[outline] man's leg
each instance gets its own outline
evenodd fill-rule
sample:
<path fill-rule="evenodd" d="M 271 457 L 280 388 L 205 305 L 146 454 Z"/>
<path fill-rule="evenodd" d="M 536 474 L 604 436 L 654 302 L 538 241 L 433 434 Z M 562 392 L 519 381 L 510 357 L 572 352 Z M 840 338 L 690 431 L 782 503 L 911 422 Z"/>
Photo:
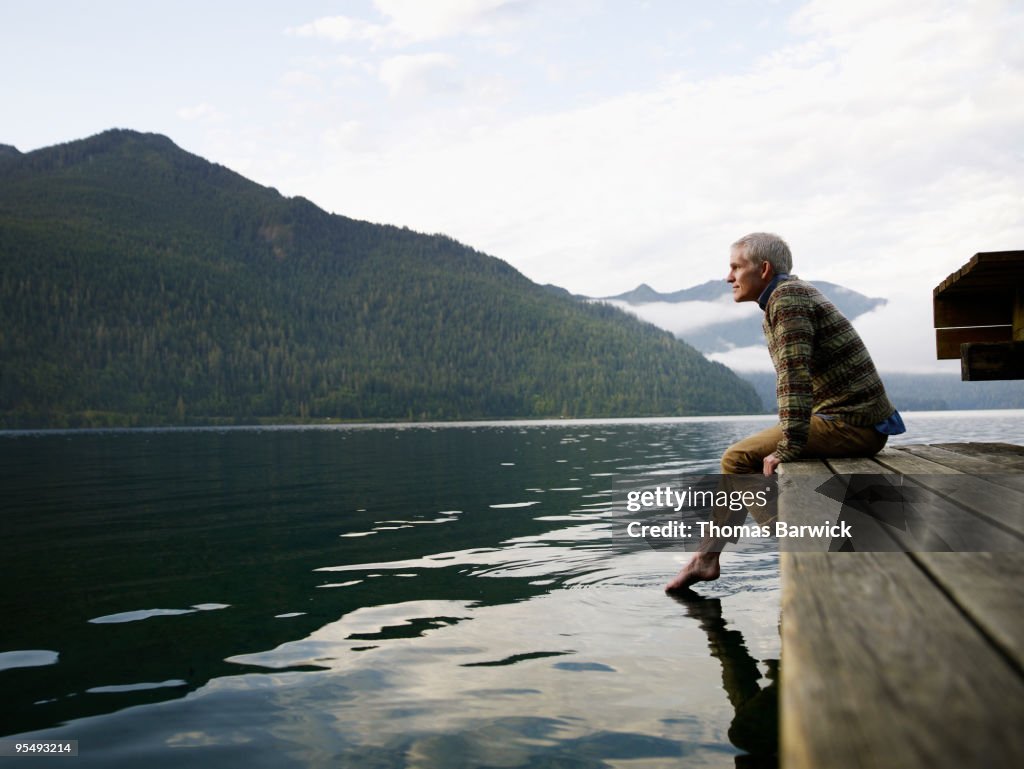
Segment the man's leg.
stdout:
<path fill-rule="evenodd" d="M 762 472 L 764 457 L 773 452 L 782 437 L 781 428 L 777 425 L 732 444 L 724 453 L 721 460 L 722 475 L 742 475 Z M 665 590 L 670 592 L 687 590 L 691 585 L 701 581 L 711 581 L 720 577 L 720 555 L 727 541 L 717 538 L 705 538 L 690 560 L 666 586 Z M 734 512 L 715 510 L 715 519 L 718 524 L 742 523 L 746 516 L 746 510 L 739 511 L 738 517 Z"/>
<path fill-rule="evenodd" d="M 800 456 L 801 459 L 810 458 L 868 457 L 877 454 L 886 444 L 887 436 L 878 432 L 872 427 L 856 427 L 838 418 L 828 419 L 815 416 L 811 419 L 807 444 Z M 732 444 L 724 453 L 721 462 L 723 474 L 762 473 L 764 458 L 773 452 L 783 437 L 781 426 L 776 425 Z"/>
<path fill-rule="evenodd" d="M 883 449 L 888 437 L 870 428 L 856 427 L 841 420 L 812 417 L 807 445 L 800 458 L 854 457 L 873 456 Z M 774 451 L 783 436 L 781 425 L 776 425 L 733 444 L 722 454 L 721 466 L 723 475 L 762 473 L 763 459 Z M 700 581 L 712 581 L 720 577 L 720 555 L 726 541 L 711 538 L 703 540 L 692 558 L 666 586 L 666 591 L 681 591 Z"/>
<path fill-rule="evenodd" d="M 801 459 L 808 458 L 870 457 L 882 450 L 886 444 L 888 436 L 877 431 L 872 427 L 860 427 L 849 424 L 840 419 L 825 419 L 818 417 L 812 417 L 807 446 L 801 454 Z"/>
<path fill-rule="evenodd" d="M 780 425 L 775 425 L 737 442 L 727 448 L 723 454 L 721 461 L 721 470 L 723 474 L 762 474 L 764 458 L 773 452 L 784 436 Z"/>

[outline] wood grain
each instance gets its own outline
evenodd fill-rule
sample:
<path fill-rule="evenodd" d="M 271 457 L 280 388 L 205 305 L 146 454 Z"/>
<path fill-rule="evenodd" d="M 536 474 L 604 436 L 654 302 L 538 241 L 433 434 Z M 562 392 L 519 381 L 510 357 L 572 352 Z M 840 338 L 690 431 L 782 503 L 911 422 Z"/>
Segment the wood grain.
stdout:
<path fill-rule="evenodd" d="M 1024 766 L 1024 550 L 1017 552 L 856 552 L 852 553 L 782 552 L 781 765 L 790 769 L 829 767 L 950 768 Z M 813 490 L 830 474 L 908 474 L 907 482 L 933 488 L 951 507 L 976 516 L 1001 504 L 1004 514 L 989 514 L 979 525 L 1004 527 L 1021 537 L 1024 491 L 1015 487 L 1022 476 L 1018 467 L 1024 448 L 998 444 L 949 444 L 892 448 L 871 459 L 810 460 L 782 465 L 780 476 L 780 518 L 794 522 L 821 518 L 821 495 Z"/>

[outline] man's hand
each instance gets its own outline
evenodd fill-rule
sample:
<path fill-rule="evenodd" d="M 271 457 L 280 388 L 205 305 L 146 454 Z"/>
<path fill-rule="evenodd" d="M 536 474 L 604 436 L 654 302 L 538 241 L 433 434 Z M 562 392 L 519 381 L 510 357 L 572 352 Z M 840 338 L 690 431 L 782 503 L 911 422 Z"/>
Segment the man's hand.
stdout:
<path fill-rule="evenodd" d="M 775 454 L 770 454 L 763 459 L 763 474 L 767 477 L 771 477 L 780 463 L 780 461 Z"/>

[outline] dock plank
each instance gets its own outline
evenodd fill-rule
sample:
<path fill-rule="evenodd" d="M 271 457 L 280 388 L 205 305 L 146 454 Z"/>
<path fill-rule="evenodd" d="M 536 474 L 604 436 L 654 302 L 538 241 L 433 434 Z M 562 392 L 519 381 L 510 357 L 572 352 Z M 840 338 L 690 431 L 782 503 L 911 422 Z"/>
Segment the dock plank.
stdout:
<path fill-rule="evenodd" d="M 990 552 L 952 553 L 914 552 L 910 555 L 936 584 L 940 586 L 992 642 L 1008 656 L 1019 671 L 1024 669 L 1024 558 L 1021 552 L 994 553 Z M 970 475 L 896 449 L 888 451 L 871 459 L 836 459 L 826 461 L 836 473 L 855 473 L 876 471 L 908 475 L 916 482 L 982 514 L 987 510 L 1024 539 L 1024 494 L 988 483 L 984 478 Z M 1003 444 L 988 444 L 985 448 L 968 445 L 972 450 L 969 455 L 984 459 L 989 453 L 1016 454 L 1017 448 Z M 945 444 L 947 450 L 956 451 L 966 444 Z"/>
<path fill-rule="evenodd" d="M 865 767 L 913 767 L 1024 766 L 1024 682 L 1003 656 L 991 647 L 950 600 L 937 600 L 935 586 L 905 553 L 783 553 L 782 765 L 790 769 Z"/>
<path fill-rule="evenodd" d="M 969 477 L 961 471 L 919 456 L 904 450 L 887 448 L 875 456 L 874 460 L 882 466 L 899 473 L 910 475 L 961 475 Z"/>
<path fill-rule="evenodd" d="M 1024 469 L 1024 447 L 1007 444 L 985 443 L 972 444 L 958 443 L 938 443 L 931 445 L 963 455 L 985 459 L 989 461 L 996 461 L 1011 468 L 1018 470 Z"/>
<path fill-rule="evenodd" d="M 819 525 L 826 521 L 833 522 L 838 520 L 842 511 L 842 504 L 815 492 L 815 488 L 833 477 L 833 473 L 821 460 L 810 460 L 784 464 L 778 476 L 779 508 L 779 518 L 787 524 L 800 525 Z M 827 551 L 832 538 L 825 536 L 813 538 L 809 537 L 798 542 L 780 538 L 779 547 L 784 552 L 793 549 Z"/>
<path fill-rule="evenodd" d="M 862 547 L 876 551 L 905 551 L 914 544 L 908 535 L 865 515 L 844 508 L 844 504 L 814 490 L 827 481 L 835 481 L 837 473 L 830 466 L 835 460 L 825 460 L 809 460 L 783 464 L 779 479 L 780 503 L 780 519 L 789 524 L 811 524 L 834 523 L 844 520 L 851 524 Z M 780 540 L 780 549 L 784 551 L 821 551 L 834 550 L 843 545 L 826 537 L 804 537 L 798 540 Z M 860 473 L 881 474 L 885 469 L 866 460 L 843 460 L 850 462 L 844 473 Z"/>
<path fill-rule="evenodd" d="M 1024 475 L 1020 471 L 988 458 L 967 455 L 935 446 L 921 445 L 900 447 L 902 451 L 969 474 L 992 476 L 989 480 L 993 483 L 1020 491 L 1024 491 Z"/>
<path fill-rule="evenodd" d="M 1017 553 L 912 553 L 912 557 L 951 598 L 979 628 L 1009 659 L 1020 675 L 1024 675 L 1024 555 Z"/>
<path fill-rule="evenodd" d="M 895 485 L 906 488 L 904 504 L 877 502 L 872 505 L 879 515 L 891 515 L 890 525 L 881 526 L 882 530 L 904 550 L 950 550 L 958 552 L 1016 552 L 1024 550 L 1024 492 L 1017 492 L 962 473 L 953 476 L 949 473 L 903 475 L 872 458 L 826 459 L 838 482 L 849 482 L 852 476 L 887 476 L 900 479 Z M 879 527 L 871 517 L 847 510 L 843 514 L 855 529 L 855 541 L 867 542 L 870 546 L 856 548 L 882 550 L 888 548 L 878 546 L 876 532 Z"/>
<path fill-rule="evenodd" d="M 968 443 L 955 442 L 951 443 L 940 443 L 930 444 L 970 455 L 979 455 L 986 456 L 997 455 L 1016 456 L 1024 459 L 1024 446 L 1015 444 L 991 442 L 974 442 Z"/>
<path fill-rule="evenodd" d="M 826 460 L 826 463 L 834 473 L 843 474 L 872 474 L 885 472 L 884 468 L 873 458 L 835 458 Z"/>
<path fill-rule="evenodd" d="M 782 552 L 782 765 L 786 767 L 909 767 L 1017 766 L 1024 759 L 1024 548 L 1018 544 L 1015 552 Z M 1024 529 L 1024 476 L 1013 466 L 1024 454 L 1024 446 L 947 444 L 940 446 L 900 446 L 871 459 L 813 460 L 782 465 L 779 488 L 800 490 L 780 498 L 780 519 L 789 520 L 815 517 L 790 506 L 820 504 L 821 497 L 812 487 L 832 471 L 840 475 L 898 473 L 941 496 L 944 504 L 979 516 L 979 525 L 1006 529 L 1019 542 Z"/>
<path fill-rule="evenodd" d="M 915 455 L 907 451 L 887 450 L 876 457 L 880 465 L 895 472 L 910 476 L 914 480 L 974 510 L 976 514 L 993 522 L 1018 535 L 1024 535 L 1024 493 L 992 482 L 991 476 L 975 476 Z M 948 480 L 942 476 L 957 476 Z"/>

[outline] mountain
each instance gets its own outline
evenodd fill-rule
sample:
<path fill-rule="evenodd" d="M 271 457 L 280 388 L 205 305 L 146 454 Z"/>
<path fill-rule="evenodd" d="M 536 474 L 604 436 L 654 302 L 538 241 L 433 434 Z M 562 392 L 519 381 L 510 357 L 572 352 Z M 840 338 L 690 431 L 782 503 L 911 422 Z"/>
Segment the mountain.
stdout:
<path fill-rule="evenodd" d="M 328 214 L 303 198 L 288 198 L 176 147 L 167 137 L 115 129 L 90 138 L 23 154 L 13 150 L 0 152 L 0 426 L 209 423 L 312 419 L 429 419 L 749 413 L 761 409 L 753 387 L 670 335 L 608 306 L 583 303 L 531 282 L 506 263 L 439 235 L 427 235 Z"/>
<path fill-rule="evenodd" d="M 942 373 L 926 374 L 883 372 L 881 375 L 888 395 L 896 407 L 902 411 L 931 411 L 985 409 L 1024 409 L 1024 389 L 1015 380 L 966 382 L 962 381 L 958 373 Z M 776 391 L 776 377 L 774 372 L 747 372 L 740 375 L 755 387 L 767 411 L 777 410 Z"/>
<path fill-rule="evenodd" d="M 633 305 L 661 302 L 674 303 L 693 301 L 713 301 L 729 295 L 728 284 L 723 281 L 708 281 L 700 285 L 668 293 L 660 293 L 644 282 L 632 290 L 615 296 L 603 297 L 601 299 L 609 301 L 617 300 Z"/>
<path fill-rule="evenodd" d="M 643 283 L 633 290 L 621 294 L 593 299 L 632 311 L 639 317 L 671 332 L 704 353 L 723 352 L 736 347 L 745 347 L 765 344 L 761 324 L 762 315 L 751 306 L 737 308 L 733 302 L 730 286 L 723 280 L 712 280 L 695 286 L 668 293 L 661 293 Z M 836 284 L 823 281 L 808 281 L 821 290 L 848 318 L 852 319 L 886 304 L 886 299 L 866 296 Z"/>
<path fill-rule="evenodd" d="M 669 293 L 659 293 L 644 282 L 632 290 L 618 295 L 598 298 L 581 297 L 588 301 L 610 302 L 628 309 L 667 330 L 683 327 L 676 335 L 707 353 L 752 345 L 764 345 L 761 323 L 762 314 L 752 305 L 747 305 L 748 316 L 716 321 L 716 315 L 740 310 L 732 300 L 731 290 L 725 280 L 717 280 Z M 899 409 L 906 411 L 930 411 L 984 409 L 1024 409 L 1024 389 L 1015 381 L 963 382 L 957 372 L 927 374 L 887 372 L 882 375 L 888 394 Z M 863 295 L 839 285 L 822 281 L 811 281 L 850 319 L 885 305 L 887 300 Z M 744 372 L 739 375 L 754 386 L 767 413 L 777 411 L 775 372 Z"/>

